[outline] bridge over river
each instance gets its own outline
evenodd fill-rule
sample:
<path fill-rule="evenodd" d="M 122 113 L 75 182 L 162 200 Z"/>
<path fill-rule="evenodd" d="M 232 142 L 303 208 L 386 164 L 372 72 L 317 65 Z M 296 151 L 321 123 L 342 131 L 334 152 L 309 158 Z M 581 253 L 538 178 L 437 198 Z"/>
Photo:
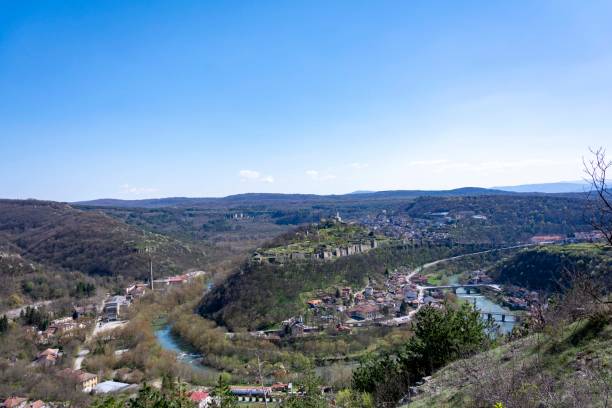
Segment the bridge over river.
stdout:
<path fill-rule="evenodd" d="M 521 320 L 521 314 L 513 312 L 497 304 L 481 295 L 478 295 L 477 289 L 484 287 L 494 290 L 496 292 L 501 292 L 501 285 L 493 283 L 485 283 L 481 284 L 454 284 L 434 286 L 421 286 L 422 293 L 430 293 L 435 290 L 451 290 L 460 297 L 471 301 L 484 319 L 501 323 L 513 324 Z"/>
<path fill-rule="evenodd" d="M 457 289 L 461 288 L 465 288 L 469 295 L 469 288 L 487 287 L 492 289 L 497 292 L 501 292 L 501 285 L 492 283 L 485 283 L 481 284 L 453 284 L 449 285 L 431 286 L 422 286 L 422 290 L 429 291 L 437 289 L 452 289 L 456 293 Z"/>

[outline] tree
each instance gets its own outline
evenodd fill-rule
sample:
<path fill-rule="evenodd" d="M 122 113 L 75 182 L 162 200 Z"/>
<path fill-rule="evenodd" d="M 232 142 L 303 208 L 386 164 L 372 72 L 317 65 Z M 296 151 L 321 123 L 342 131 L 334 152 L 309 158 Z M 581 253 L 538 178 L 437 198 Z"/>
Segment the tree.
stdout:
<path fill-rule="evenodd" d="M 340 408 L 374 408 L 374 401 L 373 397 L 369 394 L 360 392 L 350 389 L 346 389 L 338 392 L 336 396 L 336 406 Z"/>
<path fill-rule="evenodd" d="M 352 386 L 354 390 L 371 393 L 374 397 L 377 406 L 392 406 L 406 394 L 409 386 L 455 359 L 475 353 L 486 348 L 488 337 L 486 333 L 487 324 L 482 321 L 478 312 L 469 304 L 463 304 L 458 307 L 447 304 L 441 309 L 425 306 L 416 315 L 414 326 L 414 335 L 399 349 L 363 359 L 353 373 Z"/>
<path fill-rule="evenodd" d="M 213 389 L 212 393 L 213 399 L 213 407 L 220 408 L 232 408 L 237 407 L 237 400 L 236 396 L 232 394 L 229 385 L 227 375 L 222 374 L 218 376 L 218 381 Z"/>
<path fill-rule="evenodd" d="M 607 173 L 612 167 L 612 160 L 606 159 L 606 151 L 601 147 L 595 150 L 590 149 L 594 157 L 587 161 L 583 159 L 584 169 L 587 176 L 587 180 L 591 185 L 591 190 L 588 194 L 591 215 L 591 223 L 594 228 L 602 233 L 609 245 L 612 245 L 612 193 L 607 183 Z"/>
<path fill-rule="evenodd" d="M 286 408 L 324 408 L 328 407 L 327 402 L 321 392 L 321 380 L 310 370 L 305 376 L 300 385 L 302 391 L 301 395 L 293 395 L 288 398 L 282 406 Z"/>
<path fill-rule="evenodd" d="M 408 304 L 403 300 L 400 306 L 399 311 L 400 315 L 402 316 L 406 315 Z"/>
<path fill-rule="evenodd" d="M 8 332 L 9 324 L 8 319 L 6 315 L 3 315 L 0 319 L 0 333 L 5 333 L 7 330 Z"/>
<path fill-rule="evenodd" d="M 186 392 L 184 384 L 177 384 L 170 378 L 170 383 L 166 383 L 166 389 L 157 390 L 145 383 L 136 398 L 129 400 L 126 406 L 129 408 L 195 408 L 194 402 L 189 399 Z M 108 408 L 115 408 L 116 405 L 109 405 Z"/>

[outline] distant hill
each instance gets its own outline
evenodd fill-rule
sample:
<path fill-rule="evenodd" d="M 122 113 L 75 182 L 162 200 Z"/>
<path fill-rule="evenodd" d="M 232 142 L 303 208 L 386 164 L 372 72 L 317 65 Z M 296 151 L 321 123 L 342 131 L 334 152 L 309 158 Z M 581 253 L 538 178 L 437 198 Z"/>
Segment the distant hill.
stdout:
<path fill-rule="evenodd" d="M 148 257 L 143 250 L 148 246 L 156 249 L 153 256 L 158 274 L 178 272 L 188 266 L 196 266 L 202 256 L 183 243 L 159 234 L 145 233 L 136 227 L 126 224 L 98 211 L 83 211 L 64 203 L 30 200 L 0 200 L 0 248 L 4 247 L 5 251 L 35 262 L 50 269 L 76 271 L 93 276 L 144 278 L 148 276 Z"/>
<path fill-rule="evenodd" d="M 217 208 L 244 205 L 270 205 L 275 204 L 284 205 L 288 204 L 329 203 L 337 202 L 344 203 L 357 200 L 364 201 L 391 199 L 411 199 L 422 196 L 468 196 L 491 195 L 505 195 L 513 193 L 506 191 L 474 187 L 464 187 L 450 190 L 395 190 L 371 192 L 367 191 L 357 191 L 352 193 L 340 195 L 292 194 L 268 193 L 249 193 L 217 198 L 210 198 L 204 197 L 200 198 L 178 197 L 136 200 L 102 199 L 76 202 L 72 204 L 83 206 L 137 208 L 190 207 L 202 207 Z"/>
<path fill-rule="evenodd" d="M 512 186 L 493 187 L 494 189 L 518 193 L 581 193 L 589 191 L 590 186 L 584 182 L 580 181 L 572 181 L 570 182 L 540 183 L 541 184 L 528 184 Z"/>
<path fill-rule="evenodd" d="M 525 241 L 534 235 L 541 234 L 553 234 L 570 235 L 577 231 L 591 231 L 592 227 L 584 216 L 585 199 L 582 195 L 570 196 L 551 194 L 515 194 L 509 195 L 456 196 L 442 197 L 420 197 L 407 204 L 404 209 L 404 213 L 413 218 L 430 218 L 432 213 L 447 213 L 450 218 L 457 220 L 457 228 L 452 228 L 451 233 L 457 242 L 477 242 L 504 245 Z M 473 219 L 472 214 L 486 218 L 478 220 Z"/>

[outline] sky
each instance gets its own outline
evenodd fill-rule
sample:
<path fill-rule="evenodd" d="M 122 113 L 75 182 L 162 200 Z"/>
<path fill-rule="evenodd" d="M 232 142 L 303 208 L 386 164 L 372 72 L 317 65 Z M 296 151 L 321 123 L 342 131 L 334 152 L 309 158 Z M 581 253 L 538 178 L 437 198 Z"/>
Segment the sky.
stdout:
<path fill-rule="evenodd" d="M 582 179 L 582 159 L 591 147 L 612 147 L 612 1 L 367 1 L 363 0 L 331 1 L 140 1 L 0 0 L 0 197 L 74 201 L 108 197 L 130 199 L 177 196 L 220 196 L 248 192 L 340 194 L 358 190 L 443 189 L 465 186 L 494 186 Z"/>

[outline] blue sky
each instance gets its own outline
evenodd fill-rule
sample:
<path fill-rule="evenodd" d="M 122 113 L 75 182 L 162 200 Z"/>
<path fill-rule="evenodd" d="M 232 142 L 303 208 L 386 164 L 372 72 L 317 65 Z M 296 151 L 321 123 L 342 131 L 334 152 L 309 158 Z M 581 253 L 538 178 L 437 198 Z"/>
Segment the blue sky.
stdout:
<path fill-rule="evenodd" d="M 364 189 L 373 190 L 488 186 L 581 179 L 581 158 L 591 146 L 612 146 L 612 3 L 605 1 L 396 1 L 218 1 L 0 1 L 0 197 L 53 199 L 70 201 L 104 197 L 217 196 L 244 192 L 341 193 Z"/>

